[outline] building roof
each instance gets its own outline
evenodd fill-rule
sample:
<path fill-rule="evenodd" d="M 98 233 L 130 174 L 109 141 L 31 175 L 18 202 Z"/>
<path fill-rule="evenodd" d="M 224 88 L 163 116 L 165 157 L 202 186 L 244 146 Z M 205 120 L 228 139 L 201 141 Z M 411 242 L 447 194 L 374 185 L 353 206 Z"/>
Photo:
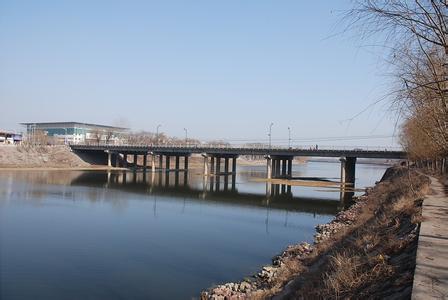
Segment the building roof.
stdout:
<path fill-rule="evenodd" d="M 4 134 L 15 135 L 22 135 L 22 133 L 18 133 L 14 131 L 8 130 L 6 130 L 0 129 L 0 134 Z"/>
<path fill-rule="evenodd" d="M 60 126 L 62 127 L 63 125 L 67 126 L 68 124 L 73 126 L 74 127 L 76 126 L 74 125 L 83 126 L 96 127 L 112 129 L 124 130 L 128 130 L 129 128 L 113 126 L 97 124 L 90 123 L 76 122 L 28 122 L 24 123 L 19 123 L 23 125 L 52 126 Z"/>

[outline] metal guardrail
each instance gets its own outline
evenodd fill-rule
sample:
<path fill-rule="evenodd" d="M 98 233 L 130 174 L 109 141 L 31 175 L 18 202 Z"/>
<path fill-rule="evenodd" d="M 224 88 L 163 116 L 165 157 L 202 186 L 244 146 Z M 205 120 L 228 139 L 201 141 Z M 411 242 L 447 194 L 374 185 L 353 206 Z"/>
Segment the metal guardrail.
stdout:
<path fill-rule="evenodd" d="M 71 147 L 95 147 L 120 148 L 139 148 L 143 149 L 147 148 L 158 149 L 192 149 L 190 150 L 199 149 L 229 149 L 236 150 L 240 149 L 263 150 L 269 150 L 273 151 L 278 150 L 293 150 L 300 151 L 304 150 L 311 151 L 357 151 L 361 152 L 363 151 L 400 152 L 404 152 L 404 150 L 400 147 L 365 146 L 330 146 L 326 145 L 322 146 L 310 145 L 303 145 L 290 147 L 284 146 L 277 146 L 269 147 L 268 145 L 255 147 L 248 145 L 207 145 L 197 144 L 193 145 L 181 144 L 171 145 L 167 144 L 161 145 L 152 144 L 138 145 L 132 145 L 126 144 L 120 145 L 100 143 L 101 144 L 70 144 Z"/>

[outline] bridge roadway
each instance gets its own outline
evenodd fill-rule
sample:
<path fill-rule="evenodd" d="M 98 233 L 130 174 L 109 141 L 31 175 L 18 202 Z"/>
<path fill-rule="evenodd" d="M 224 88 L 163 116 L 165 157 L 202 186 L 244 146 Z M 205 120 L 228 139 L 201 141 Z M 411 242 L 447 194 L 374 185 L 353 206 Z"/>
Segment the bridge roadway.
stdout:
<path fill-rule="evenodd" d="M 402 151 L 374 150 L 364 150 L 360 149 L 344 150 L 285 148 L 214 147 L 202 146 L 163 146 L 149 145 L 145 146 L 115 145 L 69 145 L 74 153 L 98 156 L 103 156 L 104 163 L 111 167 L 128 167 L 128 156 L 133 155 L 133 167 L 137 167 L 137 159 L 139 155 L 143 155 L 143 168 L 148 168 L 148 155 L 152 158 L 150 167 L 154 173 L 156 170 L 156 162 L 158 156 L 158 169 L 168 171 L 172 170 L 181 171 L 188 171 L 188 158 L 193 154 L 201 154 L 204 159 L 204 175 L 212 175 L 235 174 L 236 170 L 236 159 L 242 155 L 250 155 L 265 156 L 267 163 L 267 178 L 291 178 L 293 158 L 298 156 L 305 157 L 339 157 L 341 162 L 341 183 L 344 185 L 354 185 L 355 179 L 355 167 L 357 158 L 382 159 L 406 159 L 406 152 Z M 172 156 L 175 160 L 175 166 L 172 168 L 171 160 Z M 180 165 L 180 158 L 183 158 L 183 169 Z M 221 160 L 224 160 L 224 170 L 221 166 Z M 232 161 L 231 170 L 229 170 L 230 158 Z M 165 167 L 162 165 L 165 159 Z"/>

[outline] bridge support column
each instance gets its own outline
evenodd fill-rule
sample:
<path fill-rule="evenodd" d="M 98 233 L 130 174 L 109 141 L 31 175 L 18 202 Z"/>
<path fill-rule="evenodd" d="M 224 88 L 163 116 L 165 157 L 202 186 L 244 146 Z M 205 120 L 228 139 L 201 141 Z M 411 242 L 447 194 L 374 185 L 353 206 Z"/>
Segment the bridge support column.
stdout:
<path fill-rule="evenodd" d="M 178 171 L 179 171 L 180 165 L 180 158 L 177 154 L 175 157 L 175 170 Z"/>
<path fill-rule="evenodd" d="M 281 161 L 280 159 L 276 159 L 275 162 L 275 178 L 279 178 L 281 173 Z"/>
<path fill-rule="evenodd" d="M 125 152 L 123 155 L 123 165 L 126 169 L 127 167 L 127 155 Z"/>
<path fill-rule="evenodd" d="M 163 155 L 161 154 L 159 154 L 159 169 L 162 170 L 163 168 Z"/>
<path fill-rule="evenodd" d="M 354 186 L 355 180 L 356 159 L 356 157 L 346 157 L 340 159 L 341 163 L 341 183 L 342 183 L 344 187 L 348 185 Z"/>
<path fill-rule="evenodd" d="M 270 156 L 266 156 L 265 159 L 266 157 L 267 165 L 267 179 L 272 179 L 272 160 Z M 269 192 L 270 194 L 270 189 Z"/>
<path fill-rule="evenodd" d="M 189 157 L 188 156 L 184 156 L 184 168 L 186 172 L 188 169 L 188 165 Z"/>
<path fill-rule="evenodd" d="M 156 158 L 154 154 L 152 154 L 151 157 L 151 165 L 152 173 L 155 173 L 155 158 Z"/>
<path fill-rule="evenodd" d="M 232 160 L 232 172 L 235 176 L 236 172 L 236 169 L 237 157 L 233 157 Z"/>
<path fill-rule="evenodd" d="M 208 156 L 205 154 L 202 155 L 204 159 L 203 164 L 203 170 L 204 176 L 208 176 L 209 175 L 208 164 Z"/>
<path fill-rule="evenodd" d="M 106 153 L 107 151 L 107 159 L 108 167 L 112 167 L 112 154 L 111 152 L 107 150 Z"/>
<path fill-rule="evenodd" d="M 292 177 L 292 165 L 293 159 L 291 158 L 289 159 L 288 160 L 288 167 L 287 176 L 290 180 Z"/>
<path fill-rule="evenodd" d="M 212 156 L 210 160 L 211 160 L 210 163 L 210 170 L 211 174 L 214 174 L 215 172 L 215 157 Z"/>
<path fill-rule="evenodd" d="M 166 171 L 167 173 L 170 169 L 170 156 L 168 155 L 166 155 Z"/>
<path fill-rule="evenodd" d="M 143 167 L 145 171 L 147 167 L 147 155 L 146 152 L 143 156 Z"/>
<path fill-rule="evenodd" d="M 283 159 L 281 160 L 282 164 L 282 178 L 286 178 L 287 166 L 287 160 L 285 159 Z"/>
<path fill-rule="evenodd" d="M 216 167 L 215 174 L 219 175 L 221 172 L 221 167 L 220 169 L 221 161 L 221 157 L 217 156 L 219 157 L 216 157 Z"/>
<path fill-rule="evenodd" d="M 120 167 L 120 163 L 119 159 L 120 155 L 121 154 L 117 153 L 115 155 L 115 167 Z"/>
<path fill-rule="evenodd" d="M 138 167 L 138 155 L 136 154 L 134 154 L 134 160 L 133 161 L 135 169 L 136 168 Z"/>
<path fill-rule="evenodd" d="M 229 173 L 229 158 L 227 157 L 224 158 L 224 162 L 225 168 L 224 166 L 224 171 L 226 175 Z"/>

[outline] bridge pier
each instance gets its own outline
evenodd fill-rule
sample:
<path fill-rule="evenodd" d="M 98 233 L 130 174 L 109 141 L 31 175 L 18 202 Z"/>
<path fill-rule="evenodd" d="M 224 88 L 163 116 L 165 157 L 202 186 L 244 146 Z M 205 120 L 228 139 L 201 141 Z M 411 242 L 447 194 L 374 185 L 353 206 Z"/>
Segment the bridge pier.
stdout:
<path fill-rule="evenodd" d="M 107 159 L 108 167 L 112 167 L 112 154 L 111 152 L 107 150 Z"/>
<path fill-rule="evenodd" d="M 119 162 L 120 155 L 119 153 L 115 153 L 115 167 L 120 167 L 120 160 Z"/>
<path fill-rule="evenodd" d="M 202 154 L 204 160 L 203 165 L 203 172 L 204 176 L 208 176 L 209 174 L 208 162 L 208 158 L 207 154 Z M 212 162 L 213 162 L 214 161 L 212 156 Z M 212 163 L 212 167 L 210 168 L 213 168 L 213 163 Z"/>
<path fill-rule="evenodd" d="M 292 165 L 293 157 L 289 156 L 268 156 L 270 155 L 266 156 L 265 157 L 267 161 L 267 179 L 282 178 L 291 178 L 292 176 Z"/>
<path fill-rule="evenodd" d="M 267 164 L 267 179 L 271 179 L 272 177 L 272 158 L 268 155 L 266 156 L 265 156 Z M 270 194 L 270 189 L 269 192 Z"/>
<path fill-rule="evenodd" d="M 175 170 L 178 171 L 179 171 L 180 165 L 180 158 L 177 154 L 175 157 Z"/>
<path fill-rule="evenodd" d="M 215 170 L 215 157 L 211 156 L 210 161 L 211 159 L 210 166 L 210 173 L 213 174 L 214 174 Z"/>
<path fill-rule="evenodd" d="M 138 155 L 136 154 L 133 155 L 133 160 L 134 168 L 137 168 L 138 166 Z"/>
<path fill-rule="evenodd" d="M 221 157 L 217 156 L 219 157 L 214 158 L 216 159 L 216 167 L 215 174 L 218 174 L 218 176 L 221 172 Z"/>
<path fill-rule="evenodd" d="M 188 171 L 189 163 L 189 158 L 188 156 L 184 156 L 184 167 L 185 171 Z"/>
<path fill-rule="evenodd" d="M 355 157 L 342 157 L 341 159 L 340 157 L 341 165 L 341 184 L 345 187 L 349 185 L 354 187 L 355 180 L 355 176 L 356 162 L 357 158 Z"/>
<path fill-rule="evenodd" d="M 168 172 L 169 172 L 170 168 L 170 156 L 168 155 L 166 155 L 166 167 L 165 171 Z"/>
<path fill-rule="evenodd" d="M 146 152 L 143 156 L 143 169 L 146 170 L 147 168 L 147 156 Z"/>
<path fill-rule="evenodd" d="M 127 153 L 124 153 L 123 156 L 123 167 L 126 168 L 127 168 Z"/>
<path fill-rule="evenodd" d="M 155 173 L 155 156 L 152 152 L 151 154 L 151 169 L 152 173 Z"/>
<path fill-rule="evenodd" d="M 292 177 L 292 166 L 293 158 L 289 158 L 288 161 L 288 172 L 287 170 L 288 178 L 291 179 Z M 291 187 L 289 186 L 288 186 L 289 188 Z"/>
<path fill-rule="evenodd" d="M 227 155 L 223 154 L 225 155 L 210 155 L 211 157 L 211 173 L 217 175 L 237 174 L 236 173 L 237 155 Z M 222 170 L 221 165 L 221 160 L 224 159 L 224 170 Z M 231 158 L 232 160 L 231 165 L 230 162 Z"/>

